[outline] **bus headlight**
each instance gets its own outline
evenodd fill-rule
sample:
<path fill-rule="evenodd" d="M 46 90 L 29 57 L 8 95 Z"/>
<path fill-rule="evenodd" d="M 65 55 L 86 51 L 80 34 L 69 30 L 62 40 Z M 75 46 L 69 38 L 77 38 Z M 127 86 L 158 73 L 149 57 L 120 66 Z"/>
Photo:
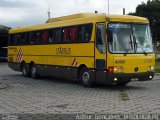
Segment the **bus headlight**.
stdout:
<path fill-rule="evenodd" d="M 114 67 L 114 73 L 123 72 L 123 67 Z"/>
<path fill-rule="evenodd" d="M 149 66 L 148 70 L 150 71 L 154 71 L 155 70 L 154 66 Z"/>

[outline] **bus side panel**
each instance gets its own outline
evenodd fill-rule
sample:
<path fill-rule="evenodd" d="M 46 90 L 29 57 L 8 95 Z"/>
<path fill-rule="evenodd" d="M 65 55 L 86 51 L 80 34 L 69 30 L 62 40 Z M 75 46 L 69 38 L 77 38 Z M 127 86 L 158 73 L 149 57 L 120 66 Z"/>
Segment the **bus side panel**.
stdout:
<path fill-rule="evenodd" d="M 20 69 L 20 62 L 24 61 L 28 66 L 32 61 L 37 66 L 39 74 L 46 75 L 52 75 L 56 77 L 62 77 L 70 79 L 77 79 L 78 74 L 78 70 L 79 66 L 84 65 L 90 69 L 94 69 L 94 43 L 81 43 L 77 44 L 58 44 L 42 45 L 22 46 L 15 46 L 9 47 L 9 53 L 8 57 L 10 65 L 11 68 L 17 71 L 21 70 Z M 21 61 L 17 61 L 17 59 L 19 55 L 20 49 L 22 52 Z M 16 66 L 17 68 L 14 67 L 13 68 L 13 64 L 15 64 L 14 66 Z M 12 66 L 11 63 L 13 63 Z"/>
<path fill-rule="evenodd" d="M 45 76 L 51 76 L 59 78 L 71 79 L 72 80 L 77 80 L 77 73 L 78 69 L 77 68 L 73 68 L 58 66 L 44 65 L 37 65 L 38 71 L 39 74 Z"/>

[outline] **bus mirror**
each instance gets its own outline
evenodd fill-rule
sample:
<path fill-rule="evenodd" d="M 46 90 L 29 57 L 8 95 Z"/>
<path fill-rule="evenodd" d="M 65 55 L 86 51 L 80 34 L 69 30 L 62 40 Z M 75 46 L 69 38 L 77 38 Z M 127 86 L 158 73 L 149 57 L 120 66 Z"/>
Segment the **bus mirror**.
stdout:
<path fill-rule="evenodd" d="M 112 30 L 107 30 L 108 40 L 108 42 L 113 42 L 113 34 Z"/>

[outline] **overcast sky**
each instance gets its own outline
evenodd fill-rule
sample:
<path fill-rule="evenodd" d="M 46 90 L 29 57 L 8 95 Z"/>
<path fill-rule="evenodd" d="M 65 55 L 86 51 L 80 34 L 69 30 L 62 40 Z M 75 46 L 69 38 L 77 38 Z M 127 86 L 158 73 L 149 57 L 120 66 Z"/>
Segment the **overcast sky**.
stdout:
<path fill-rule="evenodd" d="M 47 13 L 48 9 L 50 9 L 51 15 L 51 17 L 55 17 L 85 12 L 93 12 L 96 10 L 100 13 L 107 13 L 108 11 L 108 7 L 107 0 L 0 0 L 0 24 L 5 25 L 9 27 L 14 27 L 29 26 L 46 22 L 46 21 L 48 17 Z M 126 8 L 126 13 L 133 12 L 135 11 L 136 6 L 142 2 L 146 2 L 148 0 L 110 0 L 110 14 L 122 14 L 123 12 L 123 8 Z"/>

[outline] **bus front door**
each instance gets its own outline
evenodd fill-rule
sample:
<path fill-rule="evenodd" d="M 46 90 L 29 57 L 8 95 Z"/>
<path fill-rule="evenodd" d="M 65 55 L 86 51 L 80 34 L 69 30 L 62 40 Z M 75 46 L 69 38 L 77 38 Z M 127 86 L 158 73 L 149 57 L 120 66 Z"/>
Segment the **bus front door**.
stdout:
<path fill-rule="evenodd" d="M 106 36 L 105 23 L 98 23 L 96 26 L 96 36 L 95 45 L 96 43 L 95 48 L 95 60 L 96 76 L 96 82 L 105 83 L 106 83 L 106 62 L 107 64 L 106 59 L 106 41 L 105 43 Z"/>

